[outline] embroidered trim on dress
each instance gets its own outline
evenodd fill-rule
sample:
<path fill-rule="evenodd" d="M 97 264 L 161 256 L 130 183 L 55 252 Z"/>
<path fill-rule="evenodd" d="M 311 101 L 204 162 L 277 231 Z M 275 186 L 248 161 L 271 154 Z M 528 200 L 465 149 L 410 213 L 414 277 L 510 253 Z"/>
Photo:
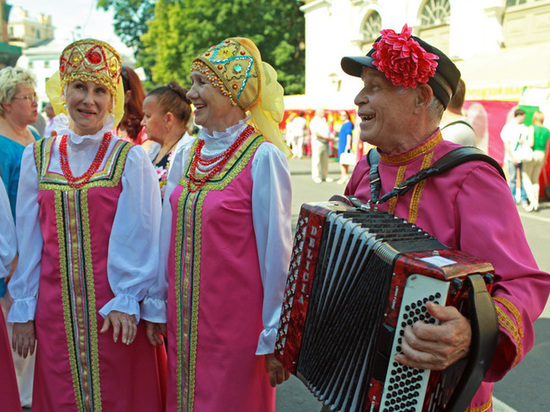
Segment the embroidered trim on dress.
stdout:
<path fill-rule="evenodd" d="M 438 131 L 437 135 L 433 138 L 426 141 L 416 148 L 409 152 L 396 156 L 387 156 L 380 152 L 380 158 L 385 162 L 391 164 L 397 164 L 409 161 L 419 156 L 426 154 L 439 144 L 443 139 L 440 131 Z"/>
<path fill-rule="evenodd" d="M 55 203 L 56 224 L 58 241 L 63 313 L 69 358 L 76 404 L 79 410 L 102 411 L 99 365 L 98 334 L 91 240 L 88 203 L 88 189 L 92 187 L 113 187 L 119 184 L 127 156 L 132 144 L 122 141 L 116 143 L 107 160 L 104 168 L 96 173 L 84 187 L 77 189 L 70 187 L 63 175 L 47 171 L 51 161 L 52 148 L 55 138 L 41 139 L 35 144 L 34 152 L 39 180 L 39 191 L 53 191 Z"/>
<path fill-rule="evenodd" d="M 83 190 L 92 187 L 113 187 L 118 185 L 124 167 L 117 167 L 121 158 L 126 160 L 127 154 L 134 144 L 121 140 L 117 141 L 108 156 L 104 167 L 96 172 L 87 184 L 78 189 L 72 188 L 68 183 L 67 179 L 61 174 L 48 171 L 52 156 L 52 148 L 55 141 L 55 137 L 38 140 L 35 146 L 35 157 L 39 178 L 39 190 Z"/>
<path fill-rule="evenodd" d="M 196 359 L 198 340 L 198 320 L 200 293 L 201 247 L 202 210 L 204 202 L 209 191 L 224 189 L 248 164 L 259 146 L 267 140 L 258 134 L 254 134 L 241 144 L 233 156 L 220 172 L 195 192 L 187 191 L 187 185 L 192 159 L 190 158 L 185 172 L 179 182 L 183 190 L 178 200 L 176 223 L 175 265 L 176 333 L 176 344 L 177 358 L 176 363 L 177 411 L 186 411 L 193 410 L 194 406 Z M 194 153 L 195 142 L 190 153 Z"/>
<path fill-rule="evenodd" d="M 408 222 L 415 224 L 418 217 L 418 212 L 420 201 L 421 196 L 425 187 L 427 183 L 426 178 L 420 182 L 414 187 L 409 208 Z M 432 163 L 432 161 L 434 154 L 433 152 L 429 152 L 424 158 L 421 166 L 421 170 L 428 168 Z"/>
<path fill-rule="evenodd" d="M 508 331 L 509 331 L 516 343 L 517 347 L 517 355 L 512 367 L 514 367 L 520 361 L 522 354 L 523 330 L 520 312 L 509 300 L 501 296 L 493 296 L 493 300 L 503 305 L 514 317 L 515 323 L 497 304 L 496 306 L 499 323 L 501 325 Z"/>
<path fill-rule="evenodd" d="M 465 412 L 484 412 L 488 411 L 491 407 L 493 402 L 492 401 L 492 392 L 490 398 L 485 404 L 477 407 L 471 407 L 473 408 L 468 407 Z"/>
<path fill-rule="evenodd" d="M 395 187 L 402 183 L 404 179 L 405 174 L 407 167 L 407 165 L 403 165 L 399 167 L 394 184 L 394 188 Z M 389 213 L 394 214 L 395 209 L 399 196 L 394 196 L 396 197 L 391 198 L 389 202 L 389 206 L 388 209 Z"/>
<path fill-rule="evenodd" d="M 100 412 L 102 408 L 99 369 L 99 363 L 95 292 L 91 254 L 91 243 L 89 227 L 86 223 L 89 219 L 88 210 L 86 205 L 87 199 L 85 192 L 75 191 L 55 191 L 56 203 L 56 218 L 58 229 L 59 249 L 64 259 L 60 261 L 60 271 L 63 275 L 62 282 L 62 296 L 65 325 L 75 397 L 83 410 L 95 411 Z"/>

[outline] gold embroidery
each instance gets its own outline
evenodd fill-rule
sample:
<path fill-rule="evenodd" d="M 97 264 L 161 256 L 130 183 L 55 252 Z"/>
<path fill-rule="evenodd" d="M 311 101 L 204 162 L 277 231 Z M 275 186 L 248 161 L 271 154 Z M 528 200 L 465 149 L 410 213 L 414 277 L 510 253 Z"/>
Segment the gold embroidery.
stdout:
<path fill-rule="evenodd" d="M 515 322 L 511 320 L 501 308 L 497 304 L 496 306 L 499 322 L 505 329 L 509 331 L 516 343 L 517 347 L 517 355 L 512 367 L 513 367 L 520 361 L 522 354 L 523 331 L 520 311 L 507 299 L 500 296 L 493 296 L 493 300 L 501 304 L 514 316 Z"/>
<path fill-rule="evenodd" d="M 471 408 L 469 407 L 467 408 L 465 412 L 485 412 L 489 410 L 491 408 L 492 404 L 492 392 L 489 400 L 484 404 L 480 406 Z"/>
<path fill-rule="evenodd" d="M 407 166 L 408 165 L 403 165 L 399 167 L 394 184 L 394 188 L 403 182 Z M 399 197 L 399 196 L 392 197 L 389 202 L 388 211 L 388 212 L 393 214 L 395 209 L 396 204 Z"/>
<path fill-rule="evenodd" d="M 406 162 L 411 160 L 419 156 L 423 155 L 427 153 L 437 146 L 443 139 L 440 131 L 433 139 L 429 139 L 413 150 L 404 154 L 396 156 L 387 156 L 381 153 L 380 154 L 380 158 L 385 162 L 391 164 L 397 164 Z"/>
<path fill-rule="evenodd" d="M 244 168 L 249 163 L 260 144 L 266 141 L 261 135 L 255 134 L 247 139 L 239 148 L 223 169 L 200 189 L 192 194 L 187 191 L 187 180 L 192 159 L 189 159 L 189 164 L 179 183 L 183 190 L 178 200 L 176 221 L 175 270 L 175 281 L 177 316 L 176 334 L 177 340 L 177 370 L 176 374 L 177 394 L 177 410 L 193 410 L 194 400 L 199 313 L 201 260 L 202 252 L 201 248 L 202 216 L 203 205 L 208 192 L 212 190 L 223 190 Z M 195 152 L 193 146 L 191 153 Z"/>
<path fill-rule="evenodd" d="M 77 370 L 76 350 L 73 344 L 74 340 L 74 335 L 71 326 L 71 311 L 66 309 L 70 307 L 69 300 L 69 294 L 67 280 L 67 258 L 65 246 L 66 242 L 63 220 L 58 218 L 56 221 L 59 246 L 60 272 L 61 278 L 62 302 L 64 310 L 63 311 L 65 329 L 67 336 L 69 361 L 71 372 Z M 78 375 L 72 372 L 72 378 L 77 410 L 83 410 L 83 402 L 79 385 Z M 61 216 L 63 211 L 61 199 L 61 192 L 54 192 L 55 202 L 55 208 L 56 216 Z M 40 166 L 37 162 L 38 170 L 40 170 Z M 39 155 L 37 159 L 42 158 Z"/>
<path fill-rule="evenodd" d="M 418 210 L 420 202 L 420 198 L 427 182 L 426 180 L 423 180 L 414 186 L 409 210 L 408 222 L 415 224 L 418 216 Z M 428 168 L 431 165 L 434 153 L 430 151 L 423 159 L 421 167 L 421 170 Z"/>
<path fill-rule="evenodd" d="M 116 143 L 103 170 L 95 174 L 87 185 L 79 189 L 70 188 L 62 175 L 48 172 L 47 168 L 50 164 L 54 139 L 44 139 L 36 143 L 34 152 L 39 178 L 39 191 L 50 190 L 54 194 L 60 270 L 63 313 L 76 406 L 80 410 L 91 410 L 101 412 L 102 406 L 99 368 L 98 331 L 91 245 L 90 219 L 88 205 L 88 189 L 92 187 L 113 187 L 119 184 L 128 152 L 132 145 L 122 141 Z"/>
<path fill-rule="evenodd" d="M 79 189 L 81 190 L 93 187 L 113 187 L 118 185 L 122 174 L 124 161 L 121 167 L 117 167 L 120 163 L 119 159 L 126 159 L 129 150 L 132 148 L 133 144 L 122 140 L 118 140 L 109 154 L 104 167 L 93 175 L 89 182 L 85 186 Z M 40 148 L 35 149 L 35 158 L 37 163 L 39 175 L 39 190 L 64 190 L 68 191 L 75 190 L 79 190 L 69 186 L 66 178 L 61 174 L 51 172 L 47 170 L 48 166 L 51 161 L 53 144 L 55 143 L 54 138 L 40 139 L 40 147 L 45 146 L 42 151 Z"/>
<path fill-rule="evenodd" d="M 87 290 L 89 326 L 90 333 L 89 340 L 92 362 L 93 390 L 96 411 L 100 412 L 102 408 L 100 380 L 99 368 L 98 329 L 96 311 L 95 289 L 93 273 L 93 264 L 91 248 L 90 218 L 89 213 L 88 190 L 82 192 L 81 197 L 82 214 L 81 219 L 84 238 L 84 248 L 86 281 L 85 285 Z M 116 168 L 122 170 L 121 166 Z"/>

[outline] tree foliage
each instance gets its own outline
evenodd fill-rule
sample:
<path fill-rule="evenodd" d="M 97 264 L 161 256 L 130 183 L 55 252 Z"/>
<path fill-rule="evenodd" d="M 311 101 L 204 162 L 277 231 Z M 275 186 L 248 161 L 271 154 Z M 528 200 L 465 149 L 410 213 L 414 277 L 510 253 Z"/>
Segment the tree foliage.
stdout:
<path fill-rule="evenodd" d="M 285 89 L 286 94 L 304 93 L 304 17 L 299 8 L 304 2 L 296 0 L 234 0 L 230 1 L 210 0 L 158 0 L 155 5 L 154 16 L 148 23 L 148 31 L 141 36 L 143 47 L 139 55 L 139 62 L 151 70 L 153 82 L 164 83 L 174 80 L 185 86 L 189 84 L 189 70 L 193 59 L 209 47 L 218 43 L 228 37 L 247 37 L 254 41 L 262 54 L 263 60 L 271 64 L 278 71 L 278 78 Z M 103 0 L 112 2 L 116 0 Z"/>
<path fill-rule="evenodd" d="M 115 33 L 122 41 L 125 45 L 135 50 L 136 58 L 139 58 L 140 52 L 143 48 L 143 44 L 140 37 L 148 30 L 147 22 L 154 17 L 155 0 L 97 0 L 97 7 L 106 10 L 110 8 L 114 9 L 114 29 Z"/>

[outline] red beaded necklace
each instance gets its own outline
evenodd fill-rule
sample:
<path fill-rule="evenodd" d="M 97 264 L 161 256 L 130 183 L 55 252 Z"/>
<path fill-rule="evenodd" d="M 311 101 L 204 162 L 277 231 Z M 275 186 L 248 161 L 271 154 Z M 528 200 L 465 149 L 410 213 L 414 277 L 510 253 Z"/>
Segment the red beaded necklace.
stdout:
<path fill-rule="evenodd" d="M 60 163 L 63 174 L 68 181 L 69 186 L 76 189 L 80 188 L 86 184 L 96 172 L 103 161 L 112 137 L 111 132 L 104 133 L 104 135 L 97 153 L 89 169 L 83 174 L 77 177 L 73 176 L 72 172 L 69 165 L 67 153 L 67 135 L 64 135 L 61 139 L 59 150 L 60 152 Z"/>
<path fill-rule="evenodd" d="M 254 130 L 253 126 L 248 126 L 240 135 L 232 145 L 225 150 L 222 154 L 211 159 L 205 159 L 201 158 L 201 151 L 206 141 L 200 139 L 195 148 L 193 159 L 191 164 L 187 186 L 188 191 L 195 192 L 205 185 L 208 180 L 221 171 L 231 158 L 238 148 L 249 136 L 253 134 Z M 207 166 L 216 162 L 216 161 L 220 161 L 209 170 L 200 180 L 196 175 L 197 170 L 202 171 L 201 167 Z"/>

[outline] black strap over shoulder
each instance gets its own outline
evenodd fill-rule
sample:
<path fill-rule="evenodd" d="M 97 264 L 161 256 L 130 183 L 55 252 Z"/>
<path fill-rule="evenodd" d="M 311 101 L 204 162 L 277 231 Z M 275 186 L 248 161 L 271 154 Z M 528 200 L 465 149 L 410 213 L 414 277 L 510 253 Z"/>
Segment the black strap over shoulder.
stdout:
<path fill-rule="evenodd" d="M 474 130 L 471 124 L 465 120 L 461 119 L 459 119 L 452 122 L 451 122 L 440 128 L 440 130 L 442 130 L 450 126 L 457 124 L 462 124 L 468 127 L 472 130 Z"/>
<path fill-rule="evenodd" d="M 369 180 L 371 185 L 371 198 L 374 203 L 382 203 L 395 196 L 405 194 L 414 186 L 421 181 L 433 176 L 441 174 L 463 163 L 476 160 L 484 161 L 492 165 L 504 179 L 506 179 L 503 171 L 499 164 L 491 157 L 487 155 L 481 150 L 472 146 L 463 146 L 450 151 L 428 168 L 422 170 L 404 181 L 382 197 L 378 199 L 380 187 L 380 177 L 378 169 L 379 154 L 375 148 L 371 149 L 368 154 L 368 162 L 370 166 Z"/>

